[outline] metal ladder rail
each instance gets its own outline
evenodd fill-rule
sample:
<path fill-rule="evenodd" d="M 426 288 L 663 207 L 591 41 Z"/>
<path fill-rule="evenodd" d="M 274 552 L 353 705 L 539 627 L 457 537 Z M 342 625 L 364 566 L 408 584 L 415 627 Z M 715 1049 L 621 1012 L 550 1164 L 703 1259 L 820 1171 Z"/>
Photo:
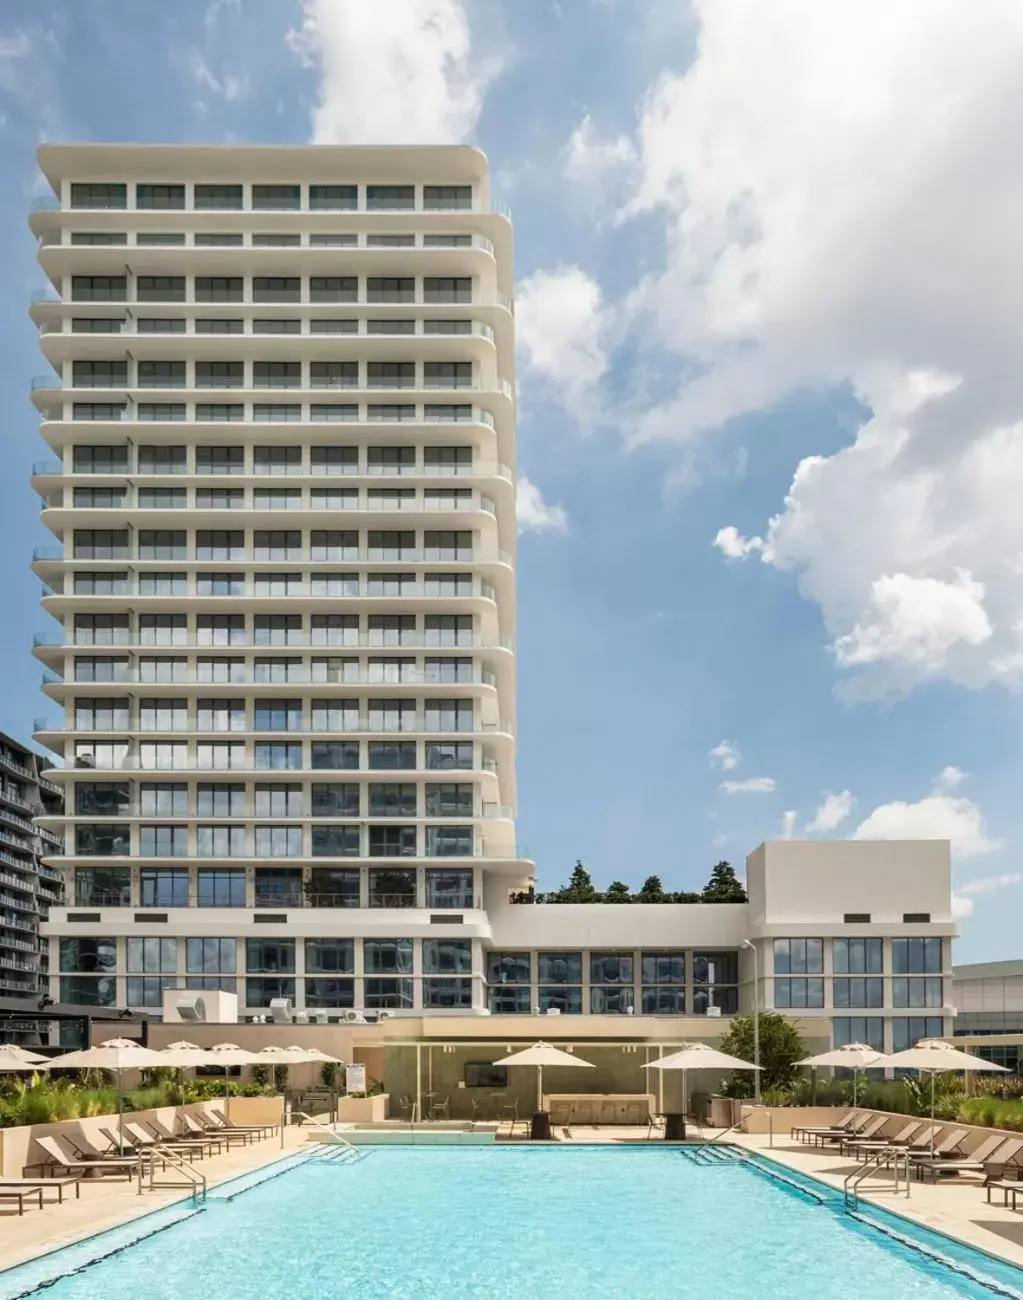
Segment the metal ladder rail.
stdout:
<path fill-rule="evenodd" d="M 326 1145 L 330 1147 L 338 1147 L 345 1151 L 357 1160 L 362 1158 L 366 1153 L 343 1137 L 330 1125 L 325 1124 L 304 1112 L 298 1111 L 292 1111 L 293 1117 L 298 1116 L 303 1122 L 301 1126 L 305 1129 L 306 1125 L 327 1135 L 329 1141 Z"/>
<path fill-rule="evenodd" d="M 149 1190 L 154 1190 L 156 1186 L 184 1186 L 190 1188 L 194 1204 L 198 1204 L 200 1200 L 205 1201 L 207 1192 L 207 1180 L 204 1174 L 194 1168 L 191 1162 L 185 1160 L 164 1146 L 156 1145 L 148 1149 L 149 1179 Z M 177 1171 L 185 1175 L 186 1182 L 156 1182 L 156 1163 L 157 1157 L 165 1166 L 169 1165 Z"/>

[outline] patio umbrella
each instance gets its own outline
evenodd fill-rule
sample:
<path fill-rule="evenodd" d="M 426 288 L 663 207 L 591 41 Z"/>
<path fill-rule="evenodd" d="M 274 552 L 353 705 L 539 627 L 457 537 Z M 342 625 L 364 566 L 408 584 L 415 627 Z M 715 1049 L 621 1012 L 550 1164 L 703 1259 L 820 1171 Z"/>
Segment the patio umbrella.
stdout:
<path fill-rule="evenodd" d="M 226 1068 L 234 1066 L 266 1064 L 266 1058 L 259 1054 L 240 1047 L 233 1043 L 225 1042 L 212 1046 L 209 1050 L 206 1063 L 220 1067 L 225 1067 L 225 1101 L 229 1096 L 229 1079 L 226 1073 Z"/>
<path fill-rule="evenodd" d="M 166 1064 L 172 1067 L 177 1066 L 180 1070 L 181 1099 L 184 1103 L 184 1082 L 185 1068 L 206 1064 L 210 1060 L 208 1051 L 193 1043 L 183 1040 L 179 1040 L 160 1049 L 161 1054 L 167 1058 Z"/>
<path fill-rule="evenodd" d="M 533 1046 L 514 1053 L 493 1063 L 494 1065 L 517 1066 L 535 1066 L 537 1070 L 537 1112 L 542 1111 L 543 1071 L 544 1067 L 572 1067 L 595 1068 L 591 1063 L 584 1061 L 545 1042 L 539 1041 Z"/>
<path fill-rule="evenodd" d="M 39 1064 L 46 1062 L 51 1058 L 30 1051 L 17 1044 L 1 1044 L 0 1050 L 9 1057 L 33 1064 Z"/>
<path fill-rule="evenodd" d="M 939 1072 L 1009 1072 L 1005 1067 L 969 1054 L 940 1039 L 921 1039 L 915 1046 L 903 1051 L 879 1057 L 873 1064 L 878 1068 L 897 1068 L 931 1072 L 930 1104 L 931 1138 L 931 1151 L 933 1156 L 934 1141 L 935 1075 Z"/>
<path fill-rule="evenodd" d="M 680 1050 L 664 1058 L 647 1063 L 642 1067 L 647 1069 L 678 1070 L 682 1072 L 681 1086 L 683 1114 L 687 1111 L 686 1078 L 688 1071 L 700 1069 L 727 1070 L 759 1070 L 761 1067 L 723 1052 L 703 1042 L 694 1041 L 685 1043 Z"/>
<path fill-rule="evenodd" d="M 0 1073 L 33 1072 L 50 1068 L 48 1059 L 28 1052 L 23 1052 L 10 1045 L 0 1045 Z"/>
<path fill-rule="evenodd" d="M 876 1064 L 883 1054 L 863 1043 L 849 1043 L 841 1047 L 803 1059 L 795 1064 L 815 1068 L 819 1066 L 845 1068 L 853 1070 L 854 1086 L 853 1105 L 857 1105 L 858 1095 L 858 1080 L 860 1071 Z"/>
<path fill-rule="evenodd" d="M 167 1059 L 160 1052 L 149 1049 L 132 1039 L 115 1038 L 93 1047 L 72 1052 L 50 1059 L 49 1066 L 54 1069 L 100 1069 L 114 1072 L 117 1079 L 118 1105 L 118 1145 L 123 1151 L 123 1071 L 128 1070 L 167 1066 Z"/>

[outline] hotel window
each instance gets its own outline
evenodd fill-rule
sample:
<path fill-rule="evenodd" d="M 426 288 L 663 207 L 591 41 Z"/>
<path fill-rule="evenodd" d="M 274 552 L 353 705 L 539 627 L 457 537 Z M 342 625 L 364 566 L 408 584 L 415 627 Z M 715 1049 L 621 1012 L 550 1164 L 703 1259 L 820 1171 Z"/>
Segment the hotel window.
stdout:
<path fill-rule="evenodd" d="M 186 333 L 186 322 L 184 318 L 143 317 L 137 319 L 137 329 L 139 333 L 167 333 L 182 334 Z"/>
<path fill-rule="evenodd" d="M 141 302 L 184 302 L 186 298 L 186 282 L 184 276 L 163 276 L 141 275 L 136 278 L 136 301 Z M 172 364 L 164 362 L 151 363 L 158 366 Z M 184 361 L 178 363 L 184 370 Z M 141 366 L 148 363 L 140 363 Z"/>
<path fill-rule="evenodd" d="M 303 901 L 302 868 L 263 868 L 257 867 L 254 872 L 255 884 L 255 908 L 275 908 L 300 907 Z"/>
<path fill-rule="evenodd" d="M 369 857 L 397 857 L 404 856 L 413 857 L 417 856 L 417 828 L 413 826 L 369 826 Z"/>
<path fill-rule="evenodd" d="M 465 976 L 472 976 L 472 945 L 470 940 L 423 940 L 422 948 L 423 964 L 423 1008 L 446 1009 L 466 1008 L 472 1006 L 472 979 Z"/>
<path fill-rule="evenodd" d="M 930 938 L 892 939 L 892 970 L 894 975 L 940 975 L 942 971 L 942 942 L 939 937 Z"/>
<path fill-rule="evenodd" d="M 472 742 L 450 742 L 446 743 L 428 743 L 426 747 L 426 766 L 428 770 L 464 770 L 471 771 L 474 767 L 473 746 Z"/>
<path fill-rule="evenodd" d="M 350 978 L 341 980 L 337 976 L 354 976 L 354 940 L 327 938 L 321 939 L 309 938 L 305 940 L 306 1005 L 316 1007 L 346 1007 L 354 1005 L 354 981 Z M 315 978 L 321 976 L 328 976 L 334 978 Z"/>
<path fill-rule="evenodd" d="M 131 871 L 129 867 L 103 868 L 80 868 L 75 869 L 75 905 L 90 907 L 126 907 L 131 905 Z"/>
<path fill-rule="evenodd" d="M 244 770 L 247 765 L 245 759 L 245 748 L 244 744 L 225 742 L 199 742 L 196 747 L 196 767 L 200 770 Z"/>
<path fill-rule="evenodd" d="M 358 185 L 318 184 L 310 184 L 309 189 L 309 210 L 356 210 L 358 203 Z"/>
<path fill-rule="evenodd" d="M 183 530 L 160 530 L 140 530 L 138 534 L 138 558 L 146 560 L 188 560 L 188 548 L 187 533 Z"/>
<path fill-rule="evenodd" d="M 303 853 L 303 835 L 301 827 L 279 826 L 255 826 L 255 856 L 260 857 L 300 857 Z"/>
<path fill-rule="evenodd" d="M 643 952 L 641 958 L 641 1009 L 643 1014 L 666 1015 L 680 1015 L 685 1013 L 686 958 L 683 951 L 668 952 Z"/>
<path fill-rule="evenodd" d="M 365 1006 L 373 1008 L 411 1008 L 413 1004 L 413 981 L 411 977 L 413 966 L 413 939 L 365 939 L 363 945 L 365 978 Z"/>
<path fill-rule="evenodd" d="M 538 1004 L 542 1012 L 553 1009 L 569 1014 L 582 1014 L 582 954 L 578 952 L 543 952 L 538 954 Z"/>
<path fill-rule="evenodd" d="M 127 362 L 122 360 L 83 360 L 72 362 L 72 382 L 74 387 L 98 387 L 102 388 L 126 386 L 128 381 Z"/>
<path fill-rule="evenodd" d="M 180 783 L 141 783 L 139 787 L 139 810 L 142 816 L 173 817 L 187 817 L 189 812 L 188 786 Z"/>
<path fill-rule="evenodd" d="M 170 825 L 139 826 L 139 852 L 141 856 L 185 857 L 189 854 L 188 837 L 188 828 Z"/>
<path fill-rule="evenodd" d="M 370 783 L 368 791 L 370 817 L 415 817 L 417 813 L 417 788 L 415 784 L 393 783 Z"/>
<path fill-rule="evenodd" d="M 127 300 L 127 280 L 125 276 L 72 276 L 72 301 L 106 301 L 123 302 Z M 116 416 L 104 417 L 98 416 L 91 418 L 120 418 Z M 90 418 L 89 415 L 75 418 Z"/>
<path fill-rule="evenodd" d="M 245 826 L 197 826 L 196 856 L 205 858 L 214 857 L 241 857 L 247 855 L 246 830 Z"/>
<path fill-rule="evenodd" d="M 943 1021 L 941 1017 L 892 1017 L 893 1052 L 905 1051 L 924 1038 L 941 1038 L 943 1031 Z"/>
<path fill-rule="evenodd" d="M 369 871 L 369 907 L 374 908 L 414 908 L 417 903 L 417 874 L 415 869 L 383 869 Z"/>
<path fill-rule="evenodd" d="M 456 731 L 472 731 L 474 727 L 474 702 L 470 699 L 455 699 L 453 700 L 427 700 L 425 707 L 425 729 L 429 731 L 449 732 Z"/>
<path fill-rule="evenodd" d="M 344 732 L 359 729 L 359 708 L 357 699 L 323 700 L 313 699 L 311 703 L 311 730 L 317 732 Z"/>
<path fill-rule="evenodd" d="M 426 815 L 433 817 L 472 817 L 474 813 L 475 787 L 470 783 L 442 783 L 426 785 Z"/>
<path fill-rule="evenodd" d="M 850 1043 L 864 1043 L 879 1052 L 884 1052 L 884 1022 L 882 1017 L 835 1017 L 832 1022 L 835 1048 L 842 1047 Z"/>
<path fill-rule="evenodd" d="M 425 277 L 423 281 L 423 302 L 428 303 L 451 303 L 470 304 L 472 300 L 472 277 Z"/>
<path fill-rule="evenodd" d="M 774 977 L 774 1007 L 786 1009 L 821 1008 L 824 1004 L 823 997 L 823 979 L 818 977 L 789 978 L 785 977 Z M 846 1003 L 847 1006 L 864 1006 L 868 1003 Z M 835 981 L 836 986 L 842 981 Z"/>
<path fill-rule="evenodd" d="M 285 684 L 307 680 L 304 665 L 301 660 L 286 658 L 268 658 L 255 659 L 253 663 L 252 681 L 265 684 Z"/>
<path fill-rule="evenodd" d="M 942 987 L 943 982 L 940 977 L 931 977 L 909 978 L 897 976 L 892 978 L 892 992 L 893 1006 L 900 1008 L 937 1008 L 943 1005 Z"/>
<path fill-rule="evenodd" d="M 775 975 L 792 974 L 798 975 L 811 974 L 821 974 L 823 970 L 823 941 L 819 939 L 775 939 L 774 944 L 774 971 Z"/>
<path fill-rule="evenodd" d="M 387 683 L 396 684 L 404 682 L 415 683 L 417 679 L 416 660 L 410 657 L 383 657 L 371 656 L 367 662 L 367 680 L 372 683 Z"/>
<path fill-rule="evenodd" d="M 102 334 L 117 334 L 121 333 L 124 323 L 122 319 L 110 317 L 93 318 L 83 317 L 74 317 L 71 324 L 73 333 Z"/>
<path fill-rule="evenodd" d="M 487 953 L 488 1004 L 492 1014 L 529 1014 L 532 1009 L 531 980 L 531 958 L 528 952 L 491 952 Z"/>
<path fill-rule="evenodd" d="M 73 451 L 72 472 L 76 474 L 109 474 L 126 473 L 128 469 L 128 450 L 126 446 L 116 445 L 101 445 L 87 446 L 75 446 Z"/>
<path fill-rule="evenodd" d="M 79 697 L 75 703 L 75 725 L 78 730 L 100 731 L 125 730 L 130 724 L 129 702 L 127 698 Z"/>
<path fill-rule="evenodd" d="M 189 873 L 187 869 L 142 868 L 140 875 L 140 906 L 148 907 L 186 908 L 189 904 Z"/>
<path fill-rule="evenodd" d="M 472 185 L 423 185 L 423 210 L 472 210 Z"/>
<path fill-rule="evenodd" d="M 138 619 L 138 641 L 142 646 L 184 646 L 188 644 L 188 623 L 186 614 L 139 614 Z"/>
<path fill-rule="evenodd" d="M 301 187 L 297 185 L 273 184 L 253 184 L 252 189 L 252 210 L 268 210 L 299 209 L 301 205 Z"/>
<path fill-rule="evenodd" d="M 245 449 L 241 446 L 197 446 L 196 451 L 196 474 L 245 474 Z"/>
<path fill-rule="evenodd" d="M 128 976 L 126 988 L 128 1006 L 161 1007 L 163 990 L 175 987 L 177 966 L 177 940 L 173 938 L 128 938 L 126 942 L 126 963 Z"/>
<path fill-rule="evenodd" d="M 313 530 L 310 536 L 310 560 L 315 561 L 337 561 L 358 559 L 359 535 L 355 532 Z"/>
<path fill-rule="evenodd" d="M 233 938 L 187 938 L 186 943 L 186 988 L 198 990 L 206 989 L 236 992 L 237 953 L 237 940 Z"/>
<path fill-rule="evenodd" d="M 734 1014 L 738 1009 L 738 957 L 736 952 L 694 952 L 693 957 L 693 1014 L 706 1014 L 709 1008 L 719 1008 L 723 1014 Z"/>
<path fill-rule="evenodd" d="M 194 188 L 194 208 L 198 210 L 231 209 L 241 209 L 243 205 L 243 187 L 239 184 L 196 184 Z"/>
<path fill-rule="evenodd" d="M 78 657 L 74 662 L 75 671 L 74 680 L 81 682 L 101 682 L 112 683 L 126 680 L 129 668 L 129 661 L 125 658 L 103 657 L 87 656 L 89 657 Z"/>
<path fill-rule="evenodd" d="M 79 595 L 128 595 L 128 573 L 114 571 L 80 572 L 74 574 L 74 594 Z"/>
<path fill-rule="evenodd" d="M 109 743 L 90 741 L 75 745 L 75 768 L 96 768 L 117 769 L 123 766 L 128 747 L 128 741 L 120 741 Z"/>
<path fill-rule="evenodd" d="M 295 999 L 295 939 L 247 939 L 246 944 L 246 1005 L 253 1007 L 268 1007 L 273 998 Z"/>
<path fill-rule="evenodd" d="M 310 593 L 314 596 L 343 597 L 359 596 L 359 575 L 355 573 L 328 573 L 322 574 L 312 573 L 310 583 Z M 331 660 L 313 660 L 314 673 L 318 666 L 329 664 Z M 311 680 L 343 680 L 343 678 L 334 679 L 314 676 Z M 334 661 L 346 665 L 358 661 L 348 660 Z M 353 671 L 352 680 L 358 680 L 358 673 Z M 314 500 L 313 508 L 317 508 Z"/>
<path fill-rule="evenodd" d="M 311 759 L 310 766 L 312 770 L 359 770 L 359 744 L 355 741 L 333 741 L 331 742 L 313 742 L 311 746 Z"/>
<path fill-rule="evenodd" d="M 836 1009 L 867 1008 L 883 1007 L 883 980 L 879 978 L 857 978 L 836 978 L 833 982 L 833 1004 Z"/>
<path fill-rule="evenodd" d="M 441 826 L 426 826 L 426 838 L 425 851 L 427 857 L 454 857 L 473 856 L 475 851 L 475 835 L 473 826 Z"/>
<path fill-rule="evenodd" d="M 366 185 L 366 210 L 415 210 L 415 185 Z"/>
<path fill-rule="evenodd" d="M 139 765 L 144 770 L 160 770 L 183 769 L 190 767 L 188 759 L 188 745 L 183 743 L 163 742 L 159 743 L 145 742 L 139 745 Z"/>
<path fill-rule="evenodd" d="M 189 730 L 188 701 L 171 699 L 160 697 L 148 698 L 144 697 L 139 700 L 139 711 L 138 728 L 142 731 L 156 731 L 160 732 L 183 731 Z"/>
<path fill-rule="evenodd" d="M 361 836 L 359 826 L 318 826 L 311 829 L 311 856 L 341 857 L 346 856 L 356 857 L 361 855 Z"/>
<path fill-rule="evenodd" d="M 404 732 L 418 730 L 415 699 L 381 699 L 369 698 L 367 706 L 368 725 L 370 730 L 380 732 Z"/>
<path fill-rule="evenodd" d="M 207 277 L 196 276 L 194 284 L 196 302 L 226 302 L 241 303 L 244 298 L 244 281 L 242 277 L 206 276 Z"/>
<path fill-rule="evenodd" d="M 329 867 L 313 867 L 310 872 L 309 889 L 306 899 L 307 906 L 317 907 L 338 908 L 360 907 L 361 903 L 361 877 L 358 869 L 348 869 Z"/>
<path fill-rule="evenodd" d="M 600 952 L 590 952 L 590 1011 L 594 1014 L 631 1014 L 634 1009 L 634 958 L 632 953 Z"/>
<path fill-rule="evenodd" d="M 833 967 L 835 975 L 858 974 L 880 975 L 883 971 L 882 942 L 881 938 L 871 939 L 833 939 Z"/>
<path fill-rule="evenodd" d="M 78 645 L 126 645 L 131 642 L 130 625 L 130 617 L 126 614 L 77 614 L 74 623 L 74 643 Z"/>
<path fill-rule="evenodd" d="M 127 185 L 123 183 L 84 182 L 71 184 L 71 207 L 86 209 L 127 209 Z"/>
<path fill-rule="evenodd" d="M 78 529 L 74 531 L 73 552 L 74 558 L 94 559 L 124 559 L 129 558 L 128 534 L 126 530 L 84 530 Z"/>
<path fill-rule="evenodd" d="M 367 621 L 368 641 L 371 646 L 392 646 L 413 645 L 417 644 L 416 621 L 415 615 L 370 615 Z"/>
<path fill-rule="evenodd" d="M 139 681 L 146 683 L 160 683 L 187 682 L 189 677 L 189 666 L 187 660 L 169 657 L 146 657 L 138 660 Z"/>
<path fill-rule="evenodd" d="M 86 816 L 114 816 L 127 812 L 129 804 L 129 786 L 123 783 L 109 783 L 79 782 L 74 786 L 76 814 Z"/>
<path fill-rule="evenodd" d="M 433 562 L 472 561 L 473 556 L 472 552 L 473 536 L 472 531 L 437 530 L 428 530 L 423 534 L 424 552 L 424 559 Z"/>
<path fill-rule="evenodd" d="M 125 504 L 126 488 L 119 486 L 105 486 L 103 487 L 75 487 L 73 491 L 73 503 L 76 508 L 120 508 Z"/>
<path fill-rule="evenodd" d="M 152 422 L 184 422 L 186 418 L 186 403 L 146 403 L 140 402 L 136 408 L 138 420 Z"/>
<path fill-rule="evenodd" d="M 59 941 L 60 999 L 64 1001 L 87 1005 L 112 1006 L 116 1004 L 116 940 L 112 938 L 63 938 Z"/>
<path fill-rule="evenodd" d="M 302 701 L 298 699 L 266 699 L 256 701 L 254 708 L 253 729 L 259 731 L 299 731 L 303 729 L 303 718 Z"/>
<path fill-rule="evenodd" d="M 302 813 L 302 787 L 296 784 L 275 784 L 271 785 L 256 785 L 255 790 L 255 816 L 260 817 L 285 818 L 301 817 Z"/>
<path fill-rule="evenodd" d="M 242 908 L 246 907 L 246 882 L 244 869 L 216 869 L 200 868 L 197 873 L 197 906 L 204 908 L 209 907 L 221 907 Z"/>
<path fill-rule="evenodd" d="M 218 732 L 244 731 L 246 727 L 246 709 L 244 700 L 229 698 L 199 698 L 196 702 L 196 730 Z"/>
<path fill-rule="evenodd" d="M 245 786 L 240 784 L 202 784 L 197 787 L 197 815 L 201 817 L 233 817 L 244 816 L 246 811 L 245 800 Z"/>
<path fill-rule="evenodd" d="M 128 827 L 112 825 L 78 825 L 75 829 L 75 853 L 80 856 L 128 856 L 130 852 L 130 835 Z"/>
<path fill-rule="evenodd" d="M 474 639 L 473 620 L 472 615 L 426 615 L 424 619 L 424 641 L 427 646 L 434 647 L 444 646 L 451 647 L 471 647 Z M 464 712 L 467 704 L 471 715 L 472 701 L 462 701 L 461 706 Z"/>
<path fill-rule="evenodd" d="M 453 870 L 427 869 L 425 873 L 426 891 L 426 907 L 433 909 L 473 909 L 476 905 L 474 894 L 474 880 L 472 870 Z"/>
<path fill-rule="evenodd" d="M 354 474 L 358 472 L 358 448 L 353 446 L 333 446 L 315 447 L 311 447 L 311 472 L 315 475 L 333 475 Z"/>

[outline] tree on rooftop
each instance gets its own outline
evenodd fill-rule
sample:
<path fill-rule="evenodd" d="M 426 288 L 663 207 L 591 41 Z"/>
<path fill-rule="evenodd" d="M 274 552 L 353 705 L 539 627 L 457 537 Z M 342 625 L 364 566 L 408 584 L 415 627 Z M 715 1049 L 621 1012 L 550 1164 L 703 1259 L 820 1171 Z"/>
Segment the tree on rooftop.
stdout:
<path fill-rule="evenodd" d="M 722 860 L 715 865 L 710 879 L 702 892 L 702 901 L 708 903 L 741 903 L 749 901 L 744 885 L 738 879 L 732 866 L 726 861 Z"/>
<path fill-rule="evenodd" d="M 638 894 L 638 900 L 644 902 L 663 902 L 665 897 L 662 883 L 659 876 L 653 875 L 645 879 Z"/>
<path fill-rule="evenodd" d="M 629 886 L 621 881 L 613 881 L 604 894 L 602 901 L 611 904 L 624 904 L 631 903 L 633 899 Z"/>

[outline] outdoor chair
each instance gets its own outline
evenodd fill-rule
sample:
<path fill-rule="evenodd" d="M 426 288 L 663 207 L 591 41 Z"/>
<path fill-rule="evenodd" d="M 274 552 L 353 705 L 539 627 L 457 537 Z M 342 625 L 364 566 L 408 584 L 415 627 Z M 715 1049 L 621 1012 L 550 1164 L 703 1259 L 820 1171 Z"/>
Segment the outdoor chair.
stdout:
<path fill-rule="evenodd" d="M 430 1110 L 430 1116 L 431 1120 L 442 1119 L 446 1120 L 450 1119 L 450 1110 L 451 1094 L 449 1093 L 443 1101 L 437 1101 L 432 1104 Z"/>
<path fill-rule="evenodd" d="M 256 1140 L 256 1134 L 240 1130 L 221 1129 L 214 1127 L 206 1128 L 192 1116 L 186 1112 L 181 1115 L 180 1119 L 183 1135 L 186 1139 L 193 1138 L 201 1140 L 205 1139 L 225 1143 L 229 1150 L 236 1145 L 247 1145 Z"/>
<path fill-rule="evenodd" d="M 24 1167 L 27 1174 L 36 1169 L 45 1172 L 57 1169 L 76 1174 L 95 1170 L 101 1173 L 119 1174 L 131 1180 L 139 1169 L 140 1158 L 136 1155 L 85 1160 L 76 1159 L 61 1146 L 59 1139 L 51 1135 L 34 1138 L 36 1143 L 47 1156 L 48 1160 L 29 1163 Z"/>
<path fill-rule="evenodd" d="M 949 1158 L 911 1157 L 918 1179 L 923 1180 L 929 1178 L 975 1172 L 986 1174 L 986 1166 L 996 1164 L 1005 1165 L 1013 1163 L 1023 1148 L 1023 1138 L 1005 1138 L 1004 1134 L 995 1134 L 983 1141 L 968 1158 Z"/>
<path fill-rule="evenodd" d="M 28 1191 L 38 1188 L 43 1191 L 56 1190 L 56 1200 L 58 1204 L 63 1202 L 65 1189 L 72 1185 L 75 1189 L 76 1199 L 80 1198 L 81 1177 L 77 1175 L 72 1176 L 40 1178 L 0 1178 L 0 1191 L 9 1190 L 17 1191 L 21 1189 Z"/>

